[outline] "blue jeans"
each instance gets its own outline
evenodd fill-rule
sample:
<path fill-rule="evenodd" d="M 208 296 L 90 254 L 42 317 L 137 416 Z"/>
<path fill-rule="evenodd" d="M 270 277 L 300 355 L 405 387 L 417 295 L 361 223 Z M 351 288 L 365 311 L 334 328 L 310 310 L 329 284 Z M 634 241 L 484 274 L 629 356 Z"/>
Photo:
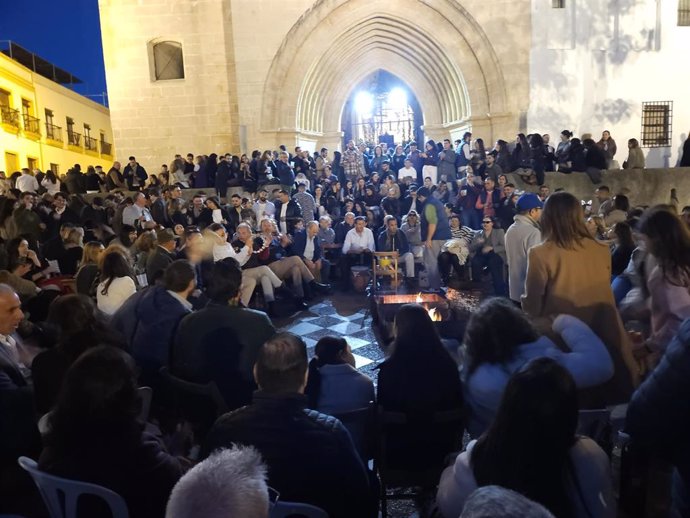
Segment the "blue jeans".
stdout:
<path fill-rule="evenodd" d="M 482 213 L 478 210 L 473 208 L 471 209 L 463 209 L 462 214 L 462 224 L 474 230 L 478 230 L 481 229 Z"/>
<path fill-rule="evenodd" d="M 491 251 L 485 254 L 478 252 L 472 259 L 471 263 L 473 278 L 473 282 L 479 282 L 482 277 L 482 269 L 486 266 L 491 276 L 495 294 L 497 296 L 506 296 L 507 292 L 504 277 L 504 262 L 501 257 L 494 252 Z"/>

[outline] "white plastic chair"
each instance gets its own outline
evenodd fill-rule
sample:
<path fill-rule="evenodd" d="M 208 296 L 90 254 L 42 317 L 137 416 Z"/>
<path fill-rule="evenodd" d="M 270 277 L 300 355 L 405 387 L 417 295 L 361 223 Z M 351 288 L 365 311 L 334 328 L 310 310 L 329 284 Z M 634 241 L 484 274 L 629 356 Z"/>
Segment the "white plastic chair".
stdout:
<path fill-rule="evenodd" d="M 129 518 L 128 508 L 123 498 L 115 492 L 98 485 L 63 478 L 45 473 L 39 470 L 35 461 L 27 457 L 20 457 L 18 461 L 19 465 L 30 474 L 36 484 L 49 512 L 51 518 L 77 518 L 77 505 L 79 497 L 83 494 L 89 494 L 99 497 L 104 500 L 109 507 L 113 518 Z"/>

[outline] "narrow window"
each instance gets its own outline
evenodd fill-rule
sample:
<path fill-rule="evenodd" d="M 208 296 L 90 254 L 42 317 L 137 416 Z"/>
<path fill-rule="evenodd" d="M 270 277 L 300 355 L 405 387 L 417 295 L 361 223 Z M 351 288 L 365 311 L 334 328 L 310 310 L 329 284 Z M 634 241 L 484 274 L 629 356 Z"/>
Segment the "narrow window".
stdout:
<path fill-rule="evenodd" d="M 690 0 L 678 0 L 678 26 L 690 26 Z"/>
<path fill-rule="evenodd" d="M 641 138 L 643 147 L 667 147 L 671 145 L 672 131 L 672 117 L 673 101 L 667 101 L 665 102 L 644 102 L 642 108 L 642 125 Z"/>
<path fill-rule="evenodd" d="M 182 47 L 179 42 L 169 41 L 165 41 L 153 44 L 154 76 L 155 80 L 161 80 L 184 79 L 184 67 Z"/>

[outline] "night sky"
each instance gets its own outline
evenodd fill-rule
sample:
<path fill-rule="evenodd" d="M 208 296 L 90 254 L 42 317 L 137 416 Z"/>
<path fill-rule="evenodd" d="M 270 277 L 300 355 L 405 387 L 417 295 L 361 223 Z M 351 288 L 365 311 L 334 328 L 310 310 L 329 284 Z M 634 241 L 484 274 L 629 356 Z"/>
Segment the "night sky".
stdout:
<path fill-rule="evenodd" d="M 98 10 L 98 0 L 2 0 L 2 16 L 0 16 L 0 40 L 12 40 L 21 46 L 31 51 L 82 80 L 84 84 L 74 85 L 74 90 L 85 95 L 102 93 L 106 91 L 106 86 Z M 102 102 L 101 97 L 90 97 L 95 101 Z"/>

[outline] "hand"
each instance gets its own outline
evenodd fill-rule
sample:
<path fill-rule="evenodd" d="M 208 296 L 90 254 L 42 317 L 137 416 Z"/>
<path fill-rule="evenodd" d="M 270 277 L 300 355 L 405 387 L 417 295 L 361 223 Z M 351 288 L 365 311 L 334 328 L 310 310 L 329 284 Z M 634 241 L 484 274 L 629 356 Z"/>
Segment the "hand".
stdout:
<path fill-rule="evenodd" d="M 315 264 L 313 261 L 306 259 L 304 259 L 305 264 L 308 268 L 313 270 L 315 268 Z"/>
<path fill-rule="evenodd" d="M 47 228 L 46 224 L 42 223 L 41 224 L 40 222 L 39 227 L 41 230 L 45 230 Z"/>
<path fill-rule="evenodd" d="M 486 254 L 492 251 L 493 249 L 493 247 L 489 246 L 484 246 L 482 249 L 482 253 L 485 254 Z"/>
<path fill-rule="evenodd" d="M 28 253 L 27 254 L 27 258 L 31 260 L 32 262 L 37 263 L 38 263 L 38 260 L 36 252 L 33 250 L 29 249 Z"/>
<path fill-rule="evenodd" d="M 427 248 L 432 248 L 432 241 L 433 240 L 429 239 L 425 241 L 424 246 Z"/>

